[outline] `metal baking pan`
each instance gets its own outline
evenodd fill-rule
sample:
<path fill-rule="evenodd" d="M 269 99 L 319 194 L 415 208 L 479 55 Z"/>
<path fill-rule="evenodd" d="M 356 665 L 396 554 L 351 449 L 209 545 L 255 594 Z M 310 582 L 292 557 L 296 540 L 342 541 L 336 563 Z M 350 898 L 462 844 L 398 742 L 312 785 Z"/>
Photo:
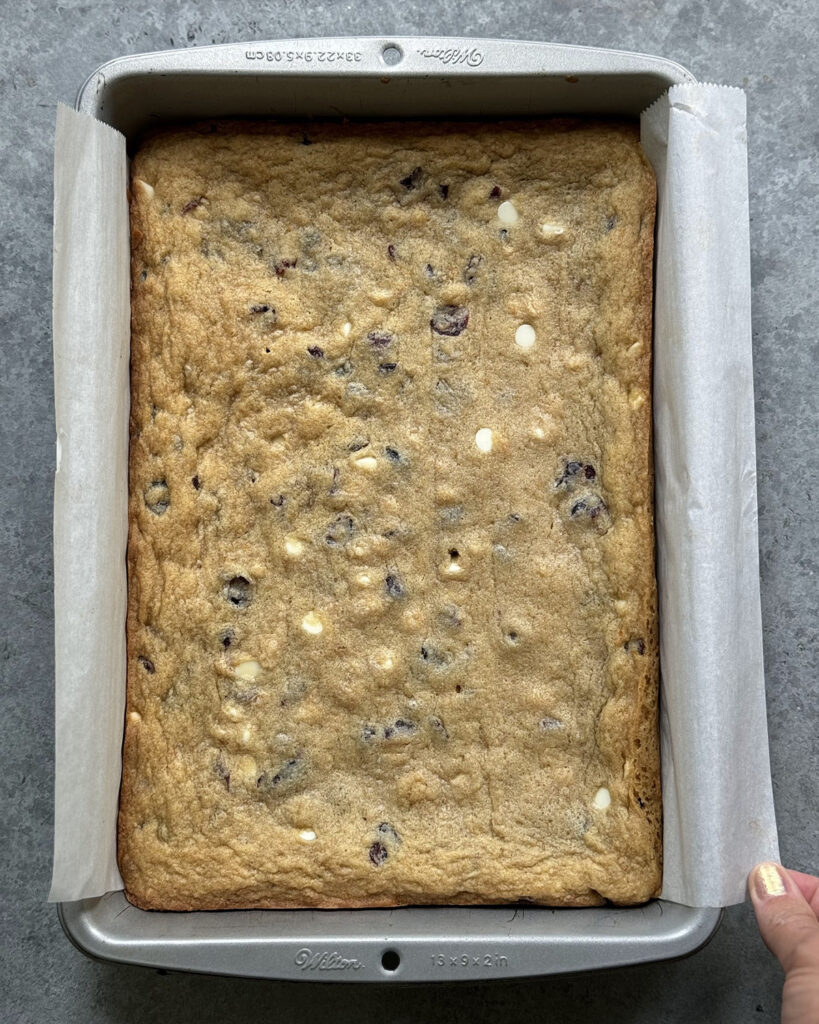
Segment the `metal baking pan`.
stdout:
<path fill-rule="evenodd" d="M 79 91 L 76 108 L 121 130 L 131 143 L 141 130 L 168 120 L 229 116 L 316 117 L 478 117 L 594 114 L 636 116 L 672 84 L 695 80 L 682 66 L 654 56 L 545 43 L 459 38 L 395 37 L 351 37 L 242 43 L 123 57 L 100 66 Z M 100 898 L 59 904 L 59 917 L 69 938 L 90 957 L 168 969 L 284 979 L 404 982 L 470 980 L 581 971 L 684 956 L 701 947 L 715 933 L 722 911 L 714 908 L 697 909 L 658 900 L 638 908 L 440 907 L 329 911 L 146 912 L 131 906 L 120 891 Z"/>

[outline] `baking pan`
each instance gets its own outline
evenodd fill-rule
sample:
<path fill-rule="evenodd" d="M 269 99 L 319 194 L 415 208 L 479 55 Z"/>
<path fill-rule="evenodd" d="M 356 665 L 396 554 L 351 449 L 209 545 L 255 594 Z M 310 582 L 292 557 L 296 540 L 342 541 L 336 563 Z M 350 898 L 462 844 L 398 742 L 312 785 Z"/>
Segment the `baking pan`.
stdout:
<path fill-rule="evenodd" d="M 671 85 L 695 79 L 680 65 L 654 56 L 543 43 L 476 39 L 409 37 L 351 37 L 240 43 L 118 58 L 100 67 L 79 91 L 76 108 L 119 129 L 131 144 L 141 130 L 168 120 L 231 116 L 312 117 L 518 117 L 563 114 L 637 116 Z M 658 899 L 638 908 L 555 909 L 536 907 L 414 907 L 376 910 L 300 911 L 146 912 L 132 906 L 119 891 L 102 897 L 58 905 L 60 920 L 71 941 L 91 957 L 168 969 L 284 979 L 405 982 L 471 980 L 580 971 L 683 956 L 701 947 L 717 929 L 721 912 L 718 908 L 692 908 Z"/>

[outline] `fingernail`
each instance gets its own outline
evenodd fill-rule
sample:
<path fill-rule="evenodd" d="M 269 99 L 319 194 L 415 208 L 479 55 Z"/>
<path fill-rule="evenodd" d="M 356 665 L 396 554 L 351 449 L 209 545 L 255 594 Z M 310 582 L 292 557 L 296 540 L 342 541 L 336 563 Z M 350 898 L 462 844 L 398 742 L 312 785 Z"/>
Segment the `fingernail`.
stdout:
<path fill-rule="evenodd" d="M 786 895 L 785 879 L 780 868 L 776 863 L 766 862 L 757 866 L 754 873 L 754 886 L 758 897 L 763 898 Z"/>

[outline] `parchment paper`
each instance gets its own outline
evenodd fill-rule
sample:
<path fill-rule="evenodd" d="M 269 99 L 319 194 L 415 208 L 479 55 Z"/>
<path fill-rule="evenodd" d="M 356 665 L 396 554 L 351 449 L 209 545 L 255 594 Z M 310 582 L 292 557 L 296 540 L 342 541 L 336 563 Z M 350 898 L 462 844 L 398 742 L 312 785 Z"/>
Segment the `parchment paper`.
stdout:
<path fill-rule="evenodd" d="M 714 86 L 677 85 L 642 116 L 643 146 L 657 173 L 659 198 L 654 357 L 656 508 L 661 635 L 665 898 L 694 906 L 721 906 L 743 901 L 746 873 L 758 860 L 778 857 L 768 755 L 759 598 L 753 388 L 751 354 L 748 199 L 744 93 Z M 129 307 L 125 139 L 110 128 L 65 108 L 59 108 L 55 157 L 54 337 L 58 456 L 55 490 L 56 744 L 55 849 L 51 901 L 91 897 L 122 887 L 114 854 L 124 706 Z"/>
<path fill-rule="evenodd" d="M 109 127 L 62 106 L 58 109 L 55 156 L 53 311 L 55 396 L 57 440 L 54 509 L 56 711 L 55 830 L 51 900 L 74 900 L 123 888 L 114 855 L 125 699 L 125 646 L 128 418 L 129 408 L 129 230 L 126 198 L 127 166 L 124 137 Z"/>
<path fill-rule="evenodd" d="M 674 86 L 642 116 L 642 143 L 658 179 L 659 206 L 655 290 L 654 421 L 662 687 L 661 723 L 664 817 L 664 898 L 691 905 L 718 906 L 743 902 L 746 872 L 759 860 L 778 857 L 767 738 L 759 583 L 751 326 L 750 258 L 745 94 L 738 89 L 696 84 Z"/>

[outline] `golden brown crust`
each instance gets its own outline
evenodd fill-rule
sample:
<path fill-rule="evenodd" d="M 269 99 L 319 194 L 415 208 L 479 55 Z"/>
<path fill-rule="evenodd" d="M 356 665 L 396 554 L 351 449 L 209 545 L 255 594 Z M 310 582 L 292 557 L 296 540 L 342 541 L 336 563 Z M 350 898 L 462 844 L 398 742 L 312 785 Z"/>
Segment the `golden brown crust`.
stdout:
<path fill-rule="evenodd" d="M 117 852 L 129 900 L 146 909 L 389 906 L 411 903 L 486 904 L 522 900 L 557 905 L 640 902 L 658 894 L 661 874 L 656 608 L 653 562 L 650 360 L 654 181 L 632 124 L 553 121 L 497 124 L 218 124 L 156 134 L 135 155 L 132 186 L 132 365 L 127 714 Z M 515 342 L 522 323 L 536 329 L 531 348 Z M 482 428 L 492 429 L 491 452 L 475 444 Z"/>

